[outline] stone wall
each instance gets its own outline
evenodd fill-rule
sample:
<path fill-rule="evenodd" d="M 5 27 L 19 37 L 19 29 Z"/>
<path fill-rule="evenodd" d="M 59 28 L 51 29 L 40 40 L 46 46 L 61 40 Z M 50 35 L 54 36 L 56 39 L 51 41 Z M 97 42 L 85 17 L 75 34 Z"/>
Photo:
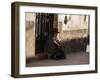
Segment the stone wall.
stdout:
<path fill-rule="evenodd" d="M 65 41 L 73 39 L 82 38 L 89 36 L 88 35 L 88 30 L 86 29 L 79 29 L 81 30 L 77 30 L 65 31 L 60 32 L 59 37 L 60 35 L 61 41 Z"/>
<path fill-rule="evenodd" d="M 30 58 L 34 56 L 35 56 L 35 14 L 33 13 L 26 13 L 26 17 L 25 26 L 26 27 L 25 30 L 25 52 L 26 58 Z"/>
<path fill-rule="evenodd" d="M 60 15 L 59 13 L 58 18 L 58 30 L 59 28 L 60 26 L 61 28 L 59 29 L 62 29 L 62 31 L 68 31 L 75 30 L 84 29 L 88 29 L 89 25 L 88 27 L 89 23 L 89 16 L 87 15 L 61 15 L 63 14 Z M 66 24 L 65 22 L 66 19 Z"/>

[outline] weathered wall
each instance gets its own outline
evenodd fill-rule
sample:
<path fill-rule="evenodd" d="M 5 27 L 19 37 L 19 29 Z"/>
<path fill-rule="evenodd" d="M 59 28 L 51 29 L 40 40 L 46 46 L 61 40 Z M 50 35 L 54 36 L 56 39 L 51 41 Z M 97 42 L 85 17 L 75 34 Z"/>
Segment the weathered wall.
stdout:
<path fill-rule="evenodd" d="M 25 39 L 25 50 L 26 58 L 29 58 L 35 56 L 35 14 L 33 13 L 26 13 L 26 20 L 25 18 L 26 22 L 26 26 Z"/>
<path fill-rule="evenodd" d="M 60 32 L 60 35 L 61 41 L 67 41 L 68 40 L 81 38 L 87 37 L 86 33 L 87 34 L 88 34 L 88 30 L 86 29 L 83 29 L 79 30 L 67 31 Z"/>
<path fill-rule="evenodd" d="M 58 27 L 62 27 L 62 31 L 76 30 L 81 29 L 88 29 L 88 25 L 89 21 L 88 23 L 89 19 L 88 21 L 89 17 L 89 16 L 84 15 L 86 16 L 82 15 L 64 15 L 60 14 L 62 15 L 58 15 Z M 64 23 L 65 19 L 65 16 L 67 16 L 67 23 L 66 24 Z"/>
<path fill-rule="evenodd" d="M 61 29 L 59 30 L 60 32 L 60 36 L 62 41 L 63 41 L 75 38 L 79 38 L 88 36 L 88 30 L 89 32 L 88 28 L 89 30 L 89 24 L 88 26 L 89 22 L 89 16 L 83 15 L 64 15 L 60 14 L 62 15 L 58 15 L 58 29 Z M 65 20 L 65 16 L 67 16 L 67 22 L 65 25 L 64 20 Z"/>

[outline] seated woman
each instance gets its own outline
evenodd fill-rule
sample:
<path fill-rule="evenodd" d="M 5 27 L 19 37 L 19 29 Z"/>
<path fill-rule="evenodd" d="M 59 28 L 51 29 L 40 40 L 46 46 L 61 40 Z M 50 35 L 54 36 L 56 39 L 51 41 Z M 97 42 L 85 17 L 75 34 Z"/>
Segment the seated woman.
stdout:
<path fill-rule="evenodd" d="M 59 41 L 57 37 L 58 33 L 59 33 L 57 29 L 54 29 L 53 33 L 53 37 L 52 35 L 48 36 L 46 43 L 46 47 L 45 47 L 47 50 L 48 54 L 48 58 L 57 59 L 65 59 L 66 57 L 65 52 L 64 54 L 64 49 L 62 45 Z"/>

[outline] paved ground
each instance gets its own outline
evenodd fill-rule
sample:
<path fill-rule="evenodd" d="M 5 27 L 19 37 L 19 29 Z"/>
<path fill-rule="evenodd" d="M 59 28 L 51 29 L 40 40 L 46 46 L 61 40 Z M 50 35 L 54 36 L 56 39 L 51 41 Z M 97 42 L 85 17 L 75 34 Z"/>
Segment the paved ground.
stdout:
<path fill-rule="evenodd" d="M 85 64 L 89 64 L 89 53 L 83 52 L 77 52 L 73 53 L 69 53 L 65 56 L 67 56 L 66 59 L 62 60 L 58 60 L 48 59 L 44 60 L 36 61 L 31 62 L 26 65 L 27 67 L 31 67 L 42 66 L 53 66 L 66 65 L 76 65 Z"/>

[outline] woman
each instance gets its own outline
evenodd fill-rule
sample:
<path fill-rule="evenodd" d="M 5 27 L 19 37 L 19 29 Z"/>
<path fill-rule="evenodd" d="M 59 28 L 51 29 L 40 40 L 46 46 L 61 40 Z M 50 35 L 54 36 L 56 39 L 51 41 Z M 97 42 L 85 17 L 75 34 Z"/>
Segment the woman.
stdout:
<path fill-rule="evenodd" d="M 60 42 L 57 36 L 58 34 L 59 33 L 57 29 L 54 29 L 53 34 L 53 36 L 51 35 L 47 38 L 46 45 L 47 50 L 48 54 L 48 58 L 57 59 L 65 59 L 66 57 L 65 53 L 64 53 L 62 44 Z"/>

